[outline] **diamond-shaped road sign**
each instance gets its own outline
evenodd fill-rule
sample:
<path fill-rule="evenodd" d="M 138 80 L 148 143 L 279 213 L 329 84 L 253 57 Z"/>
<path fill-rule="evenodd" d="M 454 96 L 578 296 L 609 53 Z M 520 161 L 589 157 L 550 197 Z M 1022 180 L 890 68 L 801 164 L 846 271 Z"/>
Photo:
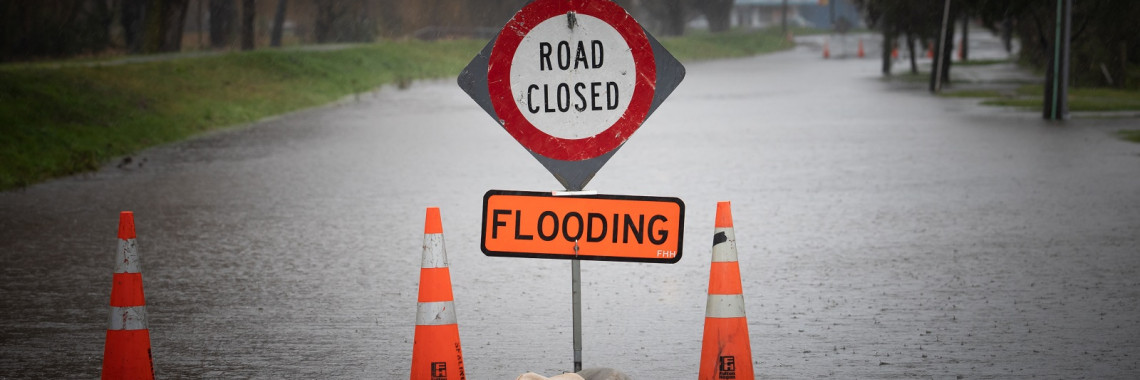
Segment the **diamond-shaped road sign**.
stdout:
<path fill-rule="evenodd" d="M 622 8 L 610 0 L 535 0 L 523 7 L 463 70 L 458 79 L 459 85 L 496 121 L 554 175 L 567 190 L 581 190 L 616 151 L 676 87 L 684 77 L 684 67 Z"/>

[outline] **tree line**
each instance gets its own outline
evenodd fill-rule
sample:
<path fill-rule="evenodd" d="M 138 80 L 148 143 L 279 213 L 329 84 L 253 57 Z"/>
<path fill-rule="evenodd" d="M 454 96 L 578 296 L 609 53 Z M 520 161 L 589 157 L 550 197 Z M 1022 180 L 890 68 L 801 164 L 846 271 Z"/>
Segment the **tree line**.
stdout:
<path fill-rule="evenodd" d="M 298 43 L 369 42 L 377 39 L 427 35 L 434 38 L 463 37 L 482 37 L 476 31 L 497 29 L 529 0 L 35 0 L 0 0 L 0 62 L 112 53 L 141 54 L 184 51 L 188 42 L 195 42 L 193 49 L 251 49 L 267 46 L 281 46 L 286 38 Z M 614 0 L 632 13 L 655 34 L 668 36 L 684 34 L 687 23 L 696 17 L 707 17 L 712 32 L 728 30 L 733 0 Z"/>
<path fill-rule="evenodd" d="M 1130 83 L 1130 69 L 1140 62 L 1140 34 L 1135 24 L 1140 18 L 1140 8 L 1134 0 L 1072 0 L 1071 79 L 1074 84 L 1090 86 L 1109 86 L 1121 88 L 1136 88 L 1140 83 Z M 1056 33 L 1057 3 L 1053 1 L 1029 0 L 951 0 L 948 17 L 950 21 L 945 43 L 952 44 L 955 29 L 961 29 L 962 38 L 966 38 L 971 19 L 978 22 L 984 27 L 1000 34 L 1008 51 L 1014 38 L 1020 42 L 1019 58 L 1022 63 L 1038 68 L 1045 68 L 1052 58 L 1052 48 Z M 883 71 L 889 74 L 891 62 L 889 55 L 894 45 L 903 45 L 909 50 L 911 71 L 917 73 L 917 66 L 914 60 L 915 45 L 936 46 L 942 24 L 946 2 L 942 0 L 854 0 L 863 12 L 869 24 L 882 33 L 884 42 Z M 941 55 L 939 49 L 934 49 L 935 62 L 942 60 L 942 78 L 949 78 L 951 62 L 949 54 Z M 962 59 L 968 59 L 968 50 L 964 50 Z"/>

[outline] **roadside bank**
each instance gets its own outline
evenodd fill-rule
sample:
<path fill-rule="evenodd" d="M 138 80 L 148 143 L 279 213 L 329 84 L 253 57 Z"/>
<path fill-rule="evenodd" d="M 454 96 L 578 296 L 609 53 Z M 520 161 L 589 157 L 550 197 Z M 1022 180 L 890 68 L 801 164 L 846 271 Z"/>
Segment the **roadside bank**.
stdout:
<path fill-rule="evenodd" d="M 191 54 L 107 65 L 94 64 L 74 65 L 56 63 L 0 65 L 0 136 L 0 191 L 31 185 L 51 178 L 93 170 L 113 159 L 148 147 L 180 140 L 203 132 L 256 121 L 266 117 L 326 104 L 351 95 L 368 92 L 387 84 L 406 85 L 414 80 L 455 76 L 487 42 L 475 40 L 423 41 L 382 41 L 374 44 L 341 46 L 336 49 L 263 50 L 217 54 Z M 748 56 L 786 49 L 793 46 L 776 32 L 733 32 L 721 34 L 695 33 L 681 37 L 662 39 L 662 43 L 682 61 Z"/>

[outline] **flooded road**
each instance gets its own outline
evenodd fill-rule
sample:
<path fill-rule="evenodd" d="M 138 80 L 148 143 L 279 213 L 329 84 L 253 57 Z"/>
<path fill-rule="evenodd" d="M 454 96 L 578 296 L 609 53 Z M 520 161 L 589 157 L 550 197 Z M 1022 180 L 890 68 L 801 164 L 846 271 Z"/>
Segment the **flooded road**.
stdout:
<path fill-rule="evenodd" d="M 583 262 L 584 365 L 616 367 L 639 379 L 694 378 L 699 360 L 716 201 L 731 200 L 756 372 L 761 378 L 1140 378 L 1140 146 L 1116 139 L 1115 130 L 1137 127 L 1135 119 L 1078 119 L 1056 124 L 1041 120 L 1037 113 L 975 106 L 976 101 L 927 96 L 924 85 L 881 81 L 876 59 L 821 60 L 818 49 L 804 47 L 763 57 L 687 64 L 687 79 L 586 187 L 602 193 L 677 196 L 687 205 L 685 254 L 677 265 Z M 156 372 L 164 378 L 406 378 L 410 366 L 425 207 L 441 207 L 466 371 L 471 379 L 511 379 L 527 370 L 552 375 L 571 368 L 570 264 L 566 261 L 485 257 L 479 250 L 481 198 L 488 189 L 557 190 L 557 181 L 450 80 L 415 83 L 409 90 L 383 89 L 334 106 L 310 110 L 141 152 L 129 164 L 0 194 L 0 257 L 4 261 L 0 295 L 0 378 L 93 378 L 100 373 L 119 210 L 134 210 Z"/>

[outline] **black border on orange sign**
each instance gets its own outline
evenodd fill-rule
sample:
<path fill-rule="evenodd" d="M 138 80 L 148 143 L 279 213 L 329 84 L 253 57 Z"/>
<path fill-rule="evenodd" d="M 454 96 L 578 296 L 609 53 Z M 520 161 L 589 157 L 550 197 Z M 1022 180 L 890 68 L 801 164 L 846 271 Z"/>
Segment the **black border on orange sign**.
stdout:
<path fill-rule="evenodd" d="M 486 192 L 483 198 L 482 207 L 480 242 L 480 249 L 486 256 L 495 257 L 513 257 L 549 259 L 604 261 L 619 262 L 635 262 L 673 264 L 679 262 L 683 255 L 683 247 L 685 204 L 681 199 L 674 197 L 602 194 L 586 195 L 554 195 L 550 192 L 519 191 L 511 190 L 492 190 Z M 668 202 L 677 204 L 679 208 L 679 227 L 677 239 L 677 253 L 673 258 L 665 259 L 645 259 L 621 257 L 585 255 L 539 254 L 520 252 L 490 251 L 486 247 L 487 225 L 487 208 L 491 197 L 496 195 L 526 196 L 552 198 L 579 198 L 625 200 L 657 202 Z"/>

